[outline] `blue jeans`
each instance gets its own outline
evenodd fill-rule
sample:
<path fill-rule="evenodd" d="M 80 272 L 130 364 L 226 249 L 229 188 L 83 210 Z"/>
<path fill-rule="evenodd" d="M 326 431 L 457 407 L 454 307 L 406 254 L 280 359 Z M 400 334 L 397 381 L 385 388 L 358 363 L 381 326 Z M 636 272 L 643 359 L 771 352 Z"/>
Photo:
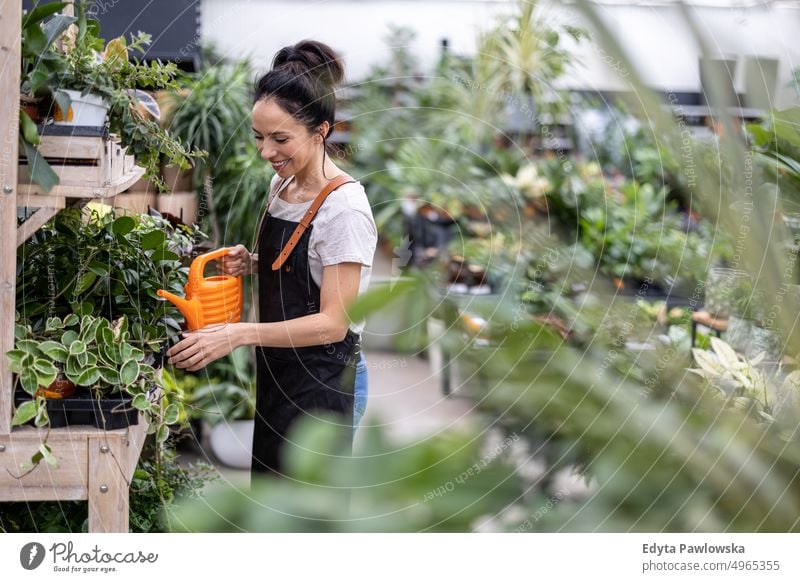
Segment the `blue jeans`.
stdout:
<path fill-rule="evenodd" d="M 354 413 L 353 426 L 354 434 L 366 410 L 368 395 L 368 370 L 366 360 L 362 351 L 356 367 L 356 372 L 354 392 Z"/>

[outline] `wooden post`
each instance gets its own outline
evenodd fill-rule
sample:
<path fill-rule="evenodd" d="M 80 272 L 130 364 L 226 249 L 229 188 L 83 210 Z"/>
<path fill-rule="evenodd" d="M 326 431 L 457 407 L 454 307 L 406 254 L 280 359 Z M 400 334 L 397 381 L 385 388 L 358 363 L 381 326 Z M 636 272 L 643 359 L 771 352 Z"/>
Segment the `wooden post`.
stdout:
<path fill-rule="evenodd" d="M 121 438 L 109 438 L 103 435 L 88 438 L 88 503 L 89 531 L 93 533 L 129 532 L 129 488 L 123 466 L 127 464 L 128 452 Z"/>
<path fill-rule="evenodd" d="M 5 353 L 14 347 L 14 329 L 16 265 L 17 209 L 16 193 L 17 185 L 19 102 L 21 46 L 20 42 L 21 0 L 3 0 L 0 10 L 0 135 L 3 143 L 0 152 L 0 435 L 10 435 L 10 425 L 13 407 L 13 395 L 12 376 Z"/>

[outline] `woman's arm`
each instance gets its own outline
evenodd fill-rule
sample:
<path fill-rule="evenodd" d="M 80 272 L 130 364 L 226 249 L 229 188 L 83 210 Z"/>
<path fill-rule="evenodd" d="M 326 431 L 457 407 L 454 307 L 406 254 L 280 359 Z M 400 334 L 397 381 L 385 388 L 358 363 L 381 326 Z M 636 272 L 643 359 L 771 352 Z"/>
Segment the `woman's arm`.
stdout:
<path fill-rule="evenodd" d="M 342 263 L 324 267 L 321 285 L 321 301 L 319 313 L 282 322 L 268 323 L 242 323 L 212 326 L 196 331 L 183 333 L 184 339 L 168 351 L 169 364 L 192 371 L 198 370 L 243 345 L 254 345 L 268 347 L 302 347 L 331 344 L 343 340 L 350 324 L 346 309 L 357 299 L 360 281 L 361 263 Z"/>
<path fill-rule="evenodd" d="M 360 282 L 361 263 L 341 263 L 323 268 L 321 287 L 319 313 L 282 322 L 270 323 L 249 323 L 242 330 L 244 344 L 271 347 L 302 347 L 329 344 L 344 340 L 350 324 L 346 311 L 357 299 Z"/>

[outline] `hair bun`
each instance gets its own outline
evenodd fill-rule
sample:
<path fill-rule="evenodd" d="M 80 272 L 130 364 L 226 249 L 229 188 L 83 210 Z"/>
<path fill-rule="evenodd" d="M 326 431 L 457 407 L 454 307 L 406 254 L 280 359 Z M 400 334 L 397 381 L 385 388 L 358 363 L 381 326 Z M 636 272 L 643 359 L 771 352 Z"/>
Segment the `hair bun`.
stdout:
<path fill-rule="evenodd" d="M 332 48 L 325 44 L 318 41 L 304 40 L 292 46 L 283 47 L 275 56 L 272 65 L 272 69 L 283 69 L 288 70 L 295 74 L 307 74 L 332 87 L 342 83 L 344 76 L 344 68 L 340 58 Z"/>

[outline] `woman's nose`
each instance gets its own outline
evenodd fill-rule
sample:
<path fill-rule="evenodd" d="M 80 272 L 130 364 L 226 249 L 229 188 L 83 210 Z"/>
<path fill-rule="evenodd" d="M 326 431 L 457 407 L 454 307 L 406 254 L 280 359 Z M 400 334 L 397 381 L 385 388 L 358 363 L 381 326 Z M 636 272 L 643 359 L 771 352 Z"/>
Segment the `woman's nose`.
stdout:
<path fill-rule="evenodd" d="M 272 148 L 263 147 L 261 150 L 261 157 L 266 161 L 268 161 L 275 156 L 276 153 L 274 149 Z"/>

